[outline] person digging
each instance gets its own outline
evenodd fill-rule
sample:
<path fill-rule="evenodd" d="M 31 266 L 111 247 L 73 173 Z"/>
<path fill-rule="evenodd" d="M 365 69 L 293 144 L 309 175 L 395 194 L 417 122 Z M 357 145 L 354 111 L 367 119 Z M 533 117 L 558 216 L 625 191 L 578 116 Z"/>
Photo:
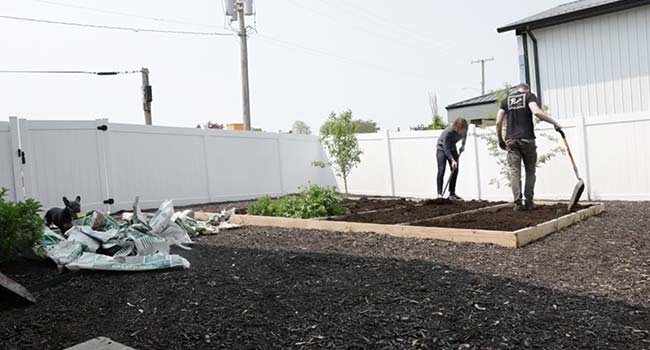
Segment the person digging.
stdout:
<path fill-rule="evenodd" d="M 456 193 L 456 185 L 458 174 L 459 153 L 456 147 L 457 143 L 462 140 L 462 144 L 460 149 L 460 153 L 464 153 L 468 127 L 468 122 L 463 118 L 458 118 L 449 126 L 443 131 L 438 140 L 436 153 L 438 169 L 437 176 L 437 188 L 438 198 L 441 199 L 444 197 L 443 185 L 445 172 L 447 163 L 449 163 L 451 170 L 451 174 L 449 180 L 449 186 L 450 194 L 449 199 L 455 201 L 463 201 Z"/>
<path fill-rule="evenodd" d="M 526 84 L 520 84 L 515 92 L 508 95 L 502 102 L 497 114 L 496 126 L 498 143 L 501 149 L 506 150 L 510 176 L 510 182 L 514 200 L 514 211 L 534 210 L 534 190 L 536 178 L 537 156 L 537 150 L 535 139 L 533 115 L 555 126 L 556 131 L 561 132 L 561 125 L 540 108 L 536 95 L 530 92 L 530 87 Z M 521 182 L 521 168 L 522 160 L 526 174 L 526 179 L 524 192 L 522 197 Z M 502 128 L 504 120 L 507 121 L 505 142 L 502 136 Z M 526 203 L 521 203 L 524 196 Z"/>

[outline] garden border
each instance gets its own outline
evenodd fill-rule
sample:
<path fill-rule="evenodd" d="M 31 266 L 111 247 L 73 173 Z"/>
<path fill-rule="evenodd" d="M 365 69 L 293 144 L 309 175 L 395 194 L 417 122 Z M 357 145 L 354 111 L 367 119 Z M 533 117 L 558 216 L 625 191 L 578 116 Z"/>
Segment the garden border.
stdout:
<path fill-rule="evenodd" d="M 244 225 L 304 229 L 322 230 L 349 233 L 358 233 L 371 232 L 398 237 L 433 239 L 453 242 L 484 243 L 510 248 L 519 248 L 542 238 L 548 235 L 587 218 L 602 213 L 605 209 L 604 203 L 584 202 L 589 207 L 534 226 L 514 231 L 505 231 L 470 229 L 464 229 L 399 225 L 332 221 L 315 219 L 303 219 L 246 215 L 235 214 L 231 217 L 230 222 Z M 480 209 L 485 210 L 503 208 L 503 204 Z M 562 202 L 543 202 L 538 205 L 550 205 Z M 450 216 L 476 212 L 476 209 L 459 213 Z M 196 213 L 202 216 L 206 213 Z"/>

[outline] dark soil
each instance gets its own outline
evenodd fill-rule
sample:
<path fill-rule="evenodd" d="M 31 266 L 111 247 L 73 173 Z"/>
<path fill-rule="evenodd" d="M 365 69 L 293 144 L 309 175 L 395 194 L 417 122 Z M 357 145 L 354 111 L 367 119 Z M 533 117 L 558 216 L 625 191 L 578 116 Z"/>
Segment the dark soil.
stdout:
<path fill-rule="evenodd" d="M 63 285 L 38 293 L 39 303 L 27 309 L 3 312 L 0 318 L 0 339 L 4 348 L 59 349 L 101 335 L 138 349 L 212 349 L 216 348 L 261 349 L 283 348 L 422 349 L 642 349 L 647 346 L 649 310 L 620 303 L 583 297 L 520 283 L 507 278 L 473 273 L 429 261 L 363 257 L 329 254 L 243 249 L 221 246 L 197 246 L 192 252 L 182 252 L 193 264 L 191 270 L 126 274 L 85 273 Z"/>
<path fill-rule="evenodd" d="M 322 348 L 375 349 L 650 349 L 650 215 L 650 203 L 607 202 L 605 212 L 518 250 L 487 245 L 454 243 L 419 239 L 408 239 L 372 234 L 348 234 L 309 230 L 245 227 L 202 238 L 206 245 L 181 254 L 192 262 L 191 270 L 125 274 L 85 272 L 62 285 L 34 293 L 40 302 L 30 308 L 0 312 L 0 349 L 59 349 L 102 335 L 138 349 L 203 349 L 226 348 L 249 349 L 318 349 Z"/>
<path fill-rule="evenodd" d="M 566 204 L 559 204 L 555 205 L 539 205 L 533 210 L 528 211 L 514 212 L 511 207 L 502 208 L 495 211 L 490 211 L 460 215 L 448 220 L 418 223 L 417 226 L 424 226 L 458 228 L 478 229 L 508 231 L 515 231 L 522 228 L 531 227 L 558 218 L 567 214 L 568 212 Z M 583 206 L 577 208 L 578 210 L 586 208 Z"/>
<path fill-rule="evenodd" d="M 387 224 L 397 224 L 406 223 L 419 220 L 457 213 L 465 211 L 500 204 L 495 202 L 479 201 L 456 202 L 446 201 L 426 201 L 422 203 L 408 202 L 407 206 L 388 211 L 379 211 L 371 213 L 354 214 L 341 218 L 333 219 L 337 221 Z"/>
<path fill-rule="evenodd" d="M 342 203 L 343 206 L 349 209 L 350 213 L 360 213 L 369 211 L 378 210 L 395 207 L 411 205 L 415 204 L 416 202 L 402 198 L 398 199 L 376 199 L 364 197 L 358 199 L 344 199 Z"/>

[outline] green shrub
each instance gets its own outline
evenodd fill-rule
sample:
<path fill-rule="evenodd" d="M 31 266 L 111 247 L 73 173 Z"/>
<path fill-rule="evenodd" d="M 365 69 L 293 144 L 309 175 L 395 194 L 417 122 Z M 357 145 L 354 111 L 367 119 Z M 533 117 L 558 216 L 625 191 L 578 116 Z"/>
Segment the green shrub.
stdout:
<path fill-rule="evenodd" d="M 247 214 L 253 215 L 266 216 L 275 216 L 276 209 L 276 205 L 273 201 L 270 196 L 263 196 L 249 206 L 247 210 Z"/>
<path fill-rule="evenodd" d="M 298 195 L 284 197 L 276 201 L 272 201 L 270 197 L 266 196 L 259 199 L 248 208 L 248 213 L 252 215 L 290 217 L 291 218 L 310 218 L 343 215 L 347 213 L 347 209 L 341 205 L 341 198 L 334 187 L 323 187 L 315 185 L 302 188 Z"/>
<path fill-rule="evenodd" d="M 32 248 L 41 238 L 43 229 L 44 221 L 39 214 L 41 204 L 33 199 L 27 199 L 26 201 L 13 203 L 4 199 L 8 189 L 2 188 L 0 191 L 0 263 L 6 262 L 12 260 L 21 253 Z"/>

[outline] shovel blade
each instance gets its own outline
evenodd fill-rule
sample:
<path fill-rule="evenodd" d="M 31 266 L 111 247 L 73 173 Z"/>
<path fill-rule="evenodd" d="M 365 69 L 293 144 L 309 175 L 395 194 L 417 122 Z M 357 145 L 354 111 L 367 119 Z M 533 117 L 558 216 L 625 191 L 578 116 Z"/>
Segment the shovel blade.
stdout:
<path fill-rule="evenodd" d="M 575 187 L 570 201 L 568 206 L 568 210 L 569 212 L 573 212 L 576 207 L 585 188 L 585 185 L 583 180 L 579 180 Z"/>

